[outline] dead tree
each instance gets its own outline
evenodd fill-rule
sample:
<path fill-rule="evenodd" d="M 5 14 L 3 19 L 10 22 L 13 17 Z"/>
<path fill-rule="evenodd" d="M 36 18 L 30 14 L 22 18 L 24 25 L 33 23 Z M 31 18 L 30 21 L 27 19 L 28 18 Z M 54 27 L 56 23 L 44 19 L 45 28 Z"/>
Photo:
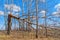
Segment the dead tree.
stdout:
<path fill-rule="evenodd" d="M 36 0 L 36 25 L 37 23 L 36 28 L 36 38 L 38 38 L 38 0 Z"/>
<path fill-rule="evenodd" d="M 11 14 L 9 14 L 8 17 L 8 24 L 7 33 L 9 36 L 11 29 L 11 18 L 20 19 L 16 17 Z"/>
<path fill-rule="evenodd" d="M 11 15 L 8 15 L 8 25 L 7 34 L 9 35 L 10 34 L 11 26 Z"/>

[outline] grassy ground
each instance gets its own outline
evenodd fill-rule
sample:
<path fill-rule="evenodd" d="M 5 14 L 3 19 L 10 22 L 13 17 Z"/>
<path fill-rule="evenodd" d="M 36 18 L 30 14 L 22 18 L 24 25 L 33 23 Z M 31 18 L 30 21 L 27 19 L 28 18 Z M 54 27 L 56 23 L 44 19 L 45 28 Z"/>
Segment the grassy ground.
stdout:
<path fill-rule="evenodd" d="M 31 38 L 27 38 L 29 37 L 25 38 L 20 38 L 16 37 L 4 36 L 0 36 L 0 40 L 60 40 L 60 38 L 54 38 L 50 37 L 44 38 L 36 38 L 38 39 L 34 38 L 33 39 Z"/>
<path fill-rule="evenodd" d="M 35 32 L 25 32 L 17 31 L 13 31 L 13 33 L 12 31 L 10 35 L 6 35 L 5 32 L 0 32 L 0 40 L 60 40 L 60 38 L 58 37 L 49 37 L 51 36 L 46 37 L 41 34 L 37 34 L 40 36 L 37 38 L 35 36 Z"/>

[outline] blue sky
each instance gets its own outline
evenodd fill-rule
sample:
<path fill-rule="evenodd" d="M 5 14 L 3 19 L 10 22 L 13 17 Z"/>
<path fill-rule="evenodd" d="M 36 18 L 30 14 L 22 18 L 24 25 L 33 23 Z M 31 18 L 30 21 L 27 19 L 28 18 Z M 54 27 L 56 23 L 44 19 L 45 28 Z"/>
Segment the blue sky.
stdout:
<path fill-rule="evenodd" d="M 40 2 L 39 0 L 39 4 L 38 6 L 40 11 L 42 9 L 42 11 L 45 10 L 47 11 L 46 14 L 48 16 L 48 15 L 51 15 L 58 10 L 55 8 L 56 5 L 60 4 L 60 0 L 47 0 L 44 3 L 43 1 Z M 19 6 L 21 9 L 20 11 L 19 14 L 21 16 L 22 15 L 22 0 L 14 0 L 13 4 L 15 4 L 16 6 Z M 4 25 L 6 25 L 4 24 L 6 22 L 4 21 L 4 16 L 3 15 L 1 15 L 1 13 L 0 13 L 0 29 L 2 29 L 3 28 L 4 29 L 5 28 Z M 4 1 L 0 0 L 0 11 L 4 12 L 5 11 L 5 8 L 4 7 L 6 0 L 3 0 Z M 49 16 L 49 18 L 52 18 L 52 20 L 56 20 L 57 21 L 57 23 L 60 22 L 60 21 L 59 21 L 60 19 L 54 16 Z M 32 7 L 31 7 L 32 10 L 31 11 L 33 12 L 35 7 L 35 1 L 33 0 L 33 2 L 32 2 Z M 27 5 L 26 2 L 24 3 L 24 12 L 27 13 Z M 52 24 L 52 23 L 56 23 L 47 18 L 47 24 Z M 43 24 L 44 23 L 44 19 L 42 18 L 38 20 L 39 21 L 39 24 Z M 9 4 L 11 4 L 11 0 L 8 1 Z M 55 17 L 55 18 L 52 18 L 52 17 Z M 41 11 L 39 13 L 41 12 Z M 6 13 L 7 14 L 7 13 Z M 15 14 L 14 15 L 15 15 Z M 39 14 L 40 15 L 40 14 Z M 42 15 L 41 15 L 42 16 Z M 49 21 L 49 22 L 48 22 Z"/>

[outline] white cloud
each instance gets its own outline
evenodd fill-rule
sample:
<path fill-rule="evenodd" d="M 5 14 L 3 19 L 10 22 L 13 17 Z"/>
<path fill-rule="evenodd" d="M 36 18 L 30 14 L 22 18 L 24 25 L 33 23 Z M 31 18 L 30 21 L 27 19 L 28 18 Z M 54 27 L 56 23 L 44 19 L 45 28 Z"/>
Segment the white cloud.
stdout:
<path fill-rule="evenodd" d="M 39 13 L 45 14 L 46 12 L 47 11 L 43 10 Z"/>
<path fill-rule="evenodd" d="M 0 15 L 4 15 L 4 12 L 2 11 L 0 11 Z"/>
<path fill-rule="evenodd" d="M 57 12 L 53 12 L 53 15 L 57 15 L 59 13 Z"/>
<path fill-rule="evenodd" d="M 58 13 L 59 12 L 60 14 L 60 3 L 56 5 L 55 6 L 55 7 Z"/>
<path fill-rule="evenodd" d="M 7 12 L 8 14 L 12 14 L 14 16 L 18 17 L 19 13 L 11 12 Z"/>
<path fill-rule="evenodd" d="M 46 11 L 44 10 L 40 11 L 40 12 L 42 15 L 42 17 L 46 17 L 45 16 Z"/>
<path fill-rule="evenodd" d="M 7 8 L 9 10 L 13 10 L 11 11 L 17 12 L 21 11 L 21 8 L 18 6 L 14 4 L 8 4 L 10 5 L 6 4 L 4 5 L 6 9 Z"/>
<path fill-rule="evenodd" d="M 13 14 L 11 15 L 17 16 L 20 14 L 18 13 L 10 12 L 6 12 L 9 14 Z M 0 15 L 4 16 L 2 15 L 4 15 L 4 11 L 0 11 Z"/>
<path fill-rule="evenodd" d="M 55 4 L 55 8 L 60 8 L 60 3 L 56 5 Z"/>
<path fill-rule="evenodd" d="M 59 17 L 60 15 L 60 13 L 56 12 L 53 12 L 52 14 L 57 17 Z"/>
<path fill-rule="evenodd" d="M 41 2 L 45 2 L 47 0 L 40 0 Z"/>
<path fill-rule="evenodd" d="M 60 3 L 54 6 L 56 7 L 54 7 L 56 10 L 57 11 L 52 13 L 52 14 L 57 17 L 60 17 Z"/>

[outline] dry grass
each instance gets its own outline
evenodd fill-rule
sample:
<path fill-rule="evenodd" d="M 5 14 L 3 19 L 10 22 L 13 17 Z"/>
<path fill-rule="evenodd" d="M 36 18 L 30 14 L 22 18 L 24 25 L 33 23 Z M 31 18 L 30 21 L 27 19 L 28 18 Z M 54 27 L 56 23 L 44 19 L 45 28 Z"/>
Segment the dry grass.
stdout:
<path fill-rule="evenodd" d="M 50 36 L 46 37 L 44 35 L 43 36 L 41 31 L 38 35 L 40 36 L 37 38 L 35 36 L 36 33 L 34 32 L 25 32 L 21 31 L 23 32 L 19 31 L 13 31 L 13 33 L 12 31 L 10 35 L 6 35 L 5 32 L 0 32 L 0 40 L 60 40 L 60 38 L 58 37 L 54 37 Z M 50 32 L 49 30 L 48 32 Z"/>
<path fill-rule="evenodd" d="M 36 38 L 38 39 L 34 38 L 32 39 L 28 37 L 26 38 L 22 38 L 14 37 L 6 36 L 2 36 L 1 35 L 0 40 L 60 40 L 60 38 L 54 38 L 50 37 L 46 38 Z"/>

